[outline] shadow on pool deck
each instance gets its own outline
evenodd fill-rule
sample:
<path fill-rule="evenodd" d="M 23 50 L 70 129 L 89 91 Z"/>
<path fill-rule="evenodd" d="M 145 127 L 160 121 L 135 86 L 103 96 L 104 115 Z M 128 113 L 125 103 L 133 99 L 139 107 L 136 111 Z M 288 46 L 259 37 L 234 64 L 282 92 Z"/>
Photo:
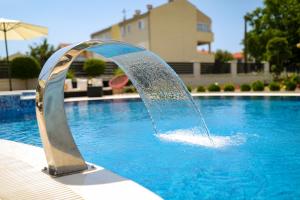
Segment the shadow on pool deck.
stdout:
<path fill-rule="evenodd" d="M 72 176 L 65 176 L 57 178 L 54 178 L 54 180 L 67 185 L 97 185 L 114 183 L 115 182 L 126 181 L 126 179 L 119 176 L 107 170 L 103 169 L 94 169 L 96 170 L 70 175 Z"/>

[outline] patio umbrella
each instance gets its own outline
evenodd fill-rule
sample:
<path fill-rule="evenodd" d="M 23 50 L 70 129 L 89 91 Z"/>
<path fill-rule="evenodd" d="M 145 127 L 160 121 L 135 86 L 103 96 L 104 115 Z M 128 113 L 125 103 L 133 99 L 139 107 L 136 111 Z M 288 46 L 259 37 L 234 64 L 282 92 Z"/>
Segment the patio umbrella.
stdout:
<path fill-rule="evenodd" d="M 30 24 L 26 23 L 16 20 L 12 20 L 1 18 L 0 19 L 0 31 L 4 33 L 0 35 L 0 40 L 4 40 L 5 42 L 6 55 L 6 59 L 8 66 L 8 70 L 9 82 L 10 90 L 12 90 L 11 75 L 11 70 L 9 64 L 7 40 L 26 40 L 35 38 L 43 36 L 46 36 L 48 33 L 48 29 L 45 27 Z"/>

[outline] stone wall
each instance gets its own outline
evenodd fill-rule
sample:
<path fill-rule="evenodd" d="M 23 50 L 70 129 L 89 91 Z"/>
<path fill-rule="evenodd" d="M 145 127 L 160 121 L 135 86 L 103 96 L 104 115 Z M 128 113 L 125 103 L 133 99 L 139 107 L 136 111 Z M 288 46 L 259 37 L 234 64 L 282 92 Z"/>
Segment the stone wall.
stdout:
<path fill-rule="evenodd" d="M 27 82 L 27 89 L 26 86 L 26 80 L 16 79 L 12 79 L 12 89 L 15 90 L 29 90 L 36 89 L 37 83 L 37 79 L 28 79 Z M 9 91 L 9 79 L 0 79 L 0 91 Z"/>

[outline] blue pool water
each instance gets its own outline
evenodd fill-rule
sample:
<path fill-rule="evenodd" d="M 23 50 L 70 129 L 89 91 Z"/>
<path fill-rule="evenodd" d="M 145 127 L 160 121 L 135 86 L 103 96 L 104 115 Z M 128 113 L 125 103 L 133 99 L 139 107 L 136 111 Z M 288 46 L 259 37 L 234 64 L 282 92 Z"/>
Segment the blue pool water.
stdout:
<path fill-rule="evenodd" d="M 202 139 L 190 134 L 191 130 L 181 130 L 167 138 L 159 137 L 155 135 L 147 112 L 142 102 L 138 100 L 132 100 L 128 101 L 120 100 L 101 102 L 97 101 L 66 103 L 66 111 L 74 137 L 85 159 L 104 167 L 125 177 L 132 179 L 166 199 L 300 199 L 300 99 L 295 97 L 291 98 L 275 97 L 209 97 L 196 99 L 196 102 L 200 107 L 211 133 L 217 142 L 217 146 L 208 146 L 202 143 Z M 41 146 L 34 110 L 34 102 L 26 104 L 27 108 L 7 109 L 0 108 L 0 138 Z M 183 141 L 179 142 L 177 138 L 188 135 Z M 184 108 L 177 108 L 179 112 Z"/>

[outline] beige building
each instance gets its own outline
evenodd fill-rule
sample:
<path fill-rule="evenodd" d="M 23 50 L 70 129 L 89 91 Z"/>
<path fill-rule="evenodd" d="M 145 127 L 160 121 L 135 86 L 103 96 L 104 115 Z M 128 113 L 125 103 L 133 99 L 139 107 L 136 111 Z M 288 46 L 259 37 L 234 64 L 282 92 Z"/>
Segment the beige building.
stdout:
<path fill-rule="evenodd" d="M 156 53 L 168 62 L 214 62 L 214 56 L 210 53 L 213 40 L 213 34 L 211 30 L 211 19 L 192 4 L 186 0 L 169 0 L 168 3 L 155 8 L 150 5 L 147 5 L 148 12 L 142 14 L 138 9 L 135 14 L 132 18 L 131 18 L 94 33 L 91 35 L 92 39 L 113 40 L 118 40 L 134 44 L 148 49 Z M 199 50 L 206 48 L 209 53 L 202 54 Z"/>

